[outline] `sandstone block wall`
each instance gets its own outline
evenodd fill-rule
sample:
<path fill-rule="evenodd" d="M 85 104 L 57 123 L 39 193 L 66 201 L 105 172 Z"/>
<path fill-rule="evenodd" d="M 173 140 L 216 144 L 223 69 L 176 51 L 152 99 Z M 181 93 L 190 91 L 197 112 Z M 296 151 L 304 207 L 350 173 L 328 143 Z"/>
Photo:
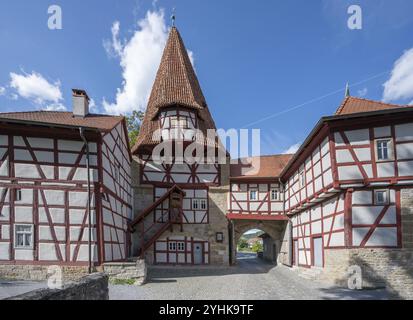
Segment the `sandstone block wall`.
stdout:
<path fill-rule="evenodd" d="M 102 273 L 96 273 L 83 278 L 78 282 L 69 284 L 61 290 L 41 289 L 30 292 L 17 296 L 6 299 L 7 300 L 109 300 L 108 280 L 108 276 Z"/>
<path fill-rule="evenodd" d="M 0 265 L 0 278 L 4 279 L 17 280 L 43 281 L 48 278 L 48 270 L 49 266 L 41 265 L 9 265 Z M 71 281 L 76 281 L 88 275 L 88 267 L 72 266 L 61 266 L 62 274 L 64 282 Z M 100 271 L 102 268 L 95 268 L 95 271 Z"/>
<path fill-rule="evenodd" d="M 134 280 L 134 285 L 142 285 L 146 282 L 147 276 L 147 269 L 146 265 L 145 260 L 139 259 L 135 262 L 129 262 L 109 263 L 105 263 L 103 267 L 104 271 L 109 277 L 110 280 Z"/>

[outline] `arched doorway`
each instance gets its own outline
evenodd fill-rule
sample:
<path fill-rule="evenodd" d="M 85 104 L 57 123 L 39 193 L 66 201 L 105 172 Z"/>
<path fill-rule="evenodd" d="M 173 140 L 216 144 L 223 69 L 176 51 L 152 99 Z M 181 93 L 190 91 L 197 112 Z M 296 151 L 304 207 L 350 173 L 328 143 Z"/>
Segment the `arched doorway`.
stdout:
<path fill-rule="evenodd" d="M 275 265 L 279 262 L 284 263 L 286 254 L 289 254 L 288 246 L 287 221 L 266 221 L 244 220 L 232 221 L 233 231 L 233 264 L 239 264 L 243 260 L 248 258 L 253 259 L 260 259 L 263 261 L 269 262 Z M 247 241 L 249 248 L 246 250 L 239 250 L 245 248 Z M 262 245 L 253 245 L 258 242 Z"/>

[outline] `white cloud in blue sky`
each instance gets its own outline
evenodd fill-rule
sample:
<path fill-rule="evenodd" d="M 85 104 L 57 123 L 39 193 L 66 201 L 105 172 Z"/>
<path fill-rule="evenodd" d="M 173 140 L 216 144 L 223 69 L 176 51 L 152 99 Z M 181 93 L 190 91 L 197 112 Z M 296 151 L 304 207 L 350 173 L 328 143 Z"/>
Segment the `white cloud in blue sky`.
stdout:
<path fill-rule="evenodd" d="M 126 114 L 136 110 L 145 110 L 146 105 L 167 38 L 168 32 L 164 17 L 164 10 L 154 11 L 148 11 L 145 17 L 137 23 L 137 28 L 131 38 L 124 41 L 120 39 L 120 23 L 116 20 L 112 26 L 112 38 L 110 42 L 105 41 L 104 46 L 109 55 L 116 56 L 119 60 L 122 71 L 122 76 L 123 80 L 121 88 L 117 88 L 116 101 L 112 103 L 103 98 L 103 107 L 106 112 L 112 114 Z"/>
<path fill-rule="evenodd" d="M 383 101 L 387 102 L 401 100 L 409 100 L 413 98 L 413 47 L 403 53 L 401 57 L 395 62 L 390 78 L 384 85 Z"/>
<path fill-rule="evenodd" d="M 63 98 L 60 81 L 50 82 L 44 78 L 41 74 L 33 71 L 31 74 L 25 73 L 18 74 L 13 72 L 10 73 L 10 87 L 16 91 L 11 95 L 15 98 L 21 97 L 30 101 L 37 105 L 39 107 L 45 110 L 52 110 L 59 111 L 66 110 L 66 108 L 62 103 Z"/>

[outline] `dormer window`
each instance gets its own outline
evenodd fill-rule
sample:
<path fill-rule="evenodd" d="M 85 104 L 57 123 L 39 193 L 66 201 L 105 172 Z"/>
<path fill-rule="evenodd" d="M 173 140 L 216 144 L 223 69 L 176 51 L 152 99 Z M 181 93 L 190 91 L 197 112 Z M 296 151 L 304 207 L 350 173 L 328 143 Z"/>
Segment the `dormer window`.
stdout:
<path fill-rule="evenodd" d="M 170 119 L 170 127 L 172 128 L 176 128 L 187 129 L 188 127 L 188 118 L 183 116 L 172 116 Z"/>

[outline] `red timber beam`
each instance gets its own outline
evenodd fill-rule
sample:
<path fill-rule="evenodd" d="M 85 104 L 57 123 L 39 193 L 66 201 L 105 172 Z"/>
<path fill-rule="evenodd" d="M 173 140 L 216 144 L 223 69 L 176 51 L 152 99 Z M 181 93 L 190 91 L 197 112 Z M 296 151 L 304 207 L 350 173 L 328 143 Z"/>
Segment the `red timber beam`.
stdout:
<path fill-rule="evenodd" d="M 162 203 L 173 193 L 176 192 L 180 194 L 184 197 L 185 193 L 181 188 L 176 185 L 175 185 L 170 189 L 160 198 L 150 206 L 143 211 L 140 215 L 131 222 L 130 227 L 132 229 L 138 224 L 153 211 Z"/>
<path fill-rule="evenodd" d="M 247 220 L 266 221 L 289 221 L 288 217 L 284 215 L 257 215 L 247 214 L 249 215 L 242 214 L 238 214 L 230 213 L 226 215 L 229 220 Z"/>

